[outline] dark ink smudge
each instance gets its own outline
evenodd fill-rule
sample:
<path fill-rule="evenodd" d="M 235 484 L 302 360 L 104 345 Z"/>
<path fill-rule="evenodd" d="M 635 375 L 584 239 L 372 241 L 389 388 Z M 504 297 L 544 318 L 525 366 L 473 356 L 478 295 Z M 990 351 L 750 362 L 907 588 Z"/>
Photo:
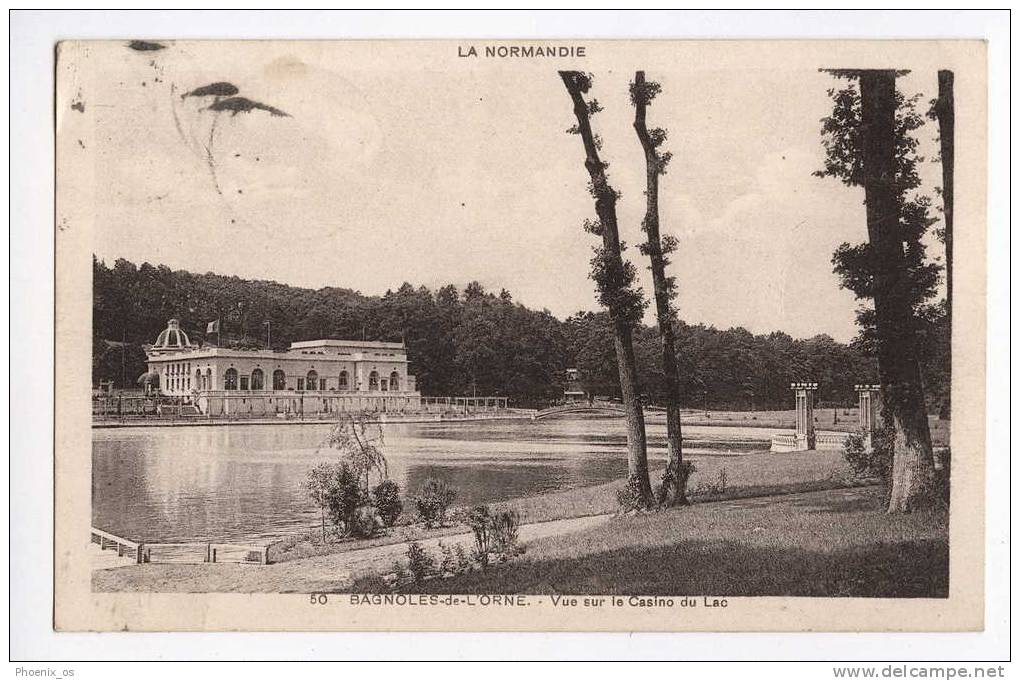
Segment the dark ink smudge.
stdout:
<path fill-rule="evenodd" d="M 214 82 L 182 94 L 181 98 L 184 99 L 190 96 L 195 97 L 211 96 L 220 97 L 229 97 L 238 94 L 239 90 L 236 86 L 228 82 Z"/>
<path fill-rule="evenodd" d="M 263 110 L 269 112 L 271 115 L 281 117 L 290 117 L 288 114 L 279 109 L 244 97 L 236 96 L 216 101 L 207 108 L 213 111 L 230 111 L 232 116 L 236 116 L 239 113 L 248 113 L 254 110 Z"/>
<path fill-rule="evenodd" d="M 137 51 L 156 51 L 164 49 L 166 46 L 157 42 L 138 40 L 133 40 L 128 45 L 129 48 Z"/>

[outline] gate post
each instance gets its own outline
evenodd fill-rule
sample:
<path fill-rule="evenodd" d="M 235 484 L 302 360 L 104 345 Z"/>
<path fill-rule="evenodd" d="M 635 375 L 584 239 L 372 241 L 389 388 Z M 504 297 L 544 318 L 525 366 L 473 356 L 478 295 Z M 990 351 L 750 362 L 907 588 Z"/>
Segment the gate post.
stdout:
<path fill-rule="evenodd" d="M 880 403 L 880 386 L 875 384 L 859 384 L 854 386 L 859 395 L 859 424 L 863 434 L 865 448 L 870 451 L 873 446 L 873 435 L 878 430 L 880 417 L 879 413 Z"/>
<path fill-rule="evenodd" d="M 790 387 L 795 391 L 796 426 L 795 435 L 796 446 L 794 451 L 814 450 L 816 443 L 813 412 L 814 404 L 814 394 L 818 387 L 818 382 L 793 382 Z"/>

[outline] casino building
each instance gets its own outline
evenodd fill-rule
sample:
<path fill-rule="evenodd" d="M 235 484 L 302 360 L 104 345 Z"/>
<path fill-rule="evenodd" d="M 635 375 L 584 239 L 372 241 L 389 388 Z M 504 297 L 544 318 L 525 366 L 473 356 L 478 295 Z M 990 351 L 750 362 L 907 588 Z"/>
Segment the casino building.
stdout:
<path fill-rule="evenodd" d="M 409 375 L 406 351 L 403 343 L 328 339 L 293 342 L 287 351 L 245 350 L 193 345 L 176 319 L 170 319 L 167 327 L 147 351 L 148 371 L 140 380 L 147 392 L 180 397 L 204 414 L 213 416 L 236 414 L 266 415 L 307 414 L 353 411 L 418 411 L 422 403 L 413 375 Z"/>

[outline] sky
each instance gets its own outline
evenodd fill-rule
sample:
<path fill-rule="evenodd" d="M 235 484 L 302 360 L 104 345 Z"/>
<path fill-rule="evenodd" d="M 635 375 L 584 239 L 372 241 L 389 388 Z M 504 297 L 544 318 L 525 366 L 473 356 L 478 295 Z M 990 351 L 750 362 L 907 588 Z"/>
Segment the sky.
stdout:
<path fill-rule="evenodd" d="M 478 280 L 490 290 L 508 289 L 517 301 L 563 318 L 579 310 L 598 309 L 588 265 L 597 238 L 582 231 L 582 221 L 594 214 L 580 139 L 564 132 L 573 122 L 571 105 L 555 69 L 578 67 L 568 62 L 528 64 L 472 62 L 454 57 L 452 44 L 436 43 L 424 48 L 430 58 L 411 58 L 375 44 L 188 42 L 142 53 L 119 43 L 92 43 L 79 97 L 93 121 L 92 154 L 96 181 L 96 255 L 111 264 L 115 258 L 309 287 L 342 286 L 375 296 L 407 282 L 435 287 Z M 662 47 L 648 66 L 648 78 L 661 82 L 662 92 L 649 109 L 649 125 L 667 128 L 672 161 L 660 184 L 661 231 L 679 239 L 670 272 L 677 277 L 679 317 L 690 323 L 744 327 L 756 333 L 780 330 L 800 338 L 824 333 L 844 342 L 856 335 L 853 294 L 839 288 L 830 260 L 837 245 L 866 239 L 862 190 L 810 175 L 823 164 L 818 121 L 831 109 L 826 91 L 835 81 L 813 67 L 763 56 L 762 64 L 662 57 Z M 653 293 L 645 259 L 637 250 L 644 207 L 644 164 L 628 97 L 632 57 L 595 60 L 593 92 L 605 110 L 594 119 L 611 182 L 623 195 L 617 207 L 622 236 L 648 298 Z M 209 98 L 181 98 L 186 91 L 217 81 L 233 82 L 244 96 L 286 112 L 214 113 Z M 933 73 L 899 79 L 905 93 L 922 92 L 922 109 L 936 87 Z M 922 153 L 934 159 L 935 124 L 920 129 Z M 939 164 L 927 161 L 922 171 L 928 188 L 937 183 Z M 654 324 L 654 305 L 645 320 Z"/>

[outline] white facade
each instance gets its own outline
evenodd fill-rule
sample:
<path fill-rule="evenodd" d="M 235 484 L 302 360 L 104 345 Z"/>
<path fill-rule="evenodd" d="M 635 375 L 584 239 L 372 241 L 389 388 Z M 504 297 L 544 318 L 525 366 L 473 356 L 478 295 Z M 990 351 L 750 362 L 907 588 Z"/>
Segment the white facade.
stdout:
<path fill-rule="evenodd" d="M 159 394 L 190 398 L 203 413 L 214 414 L 244 411 L 252 413 L 321 412 L 356 410 L 411 410 L 421 406 L 414 375 L 408 375 L 408 361 L 403 343 L 341 340 L 316 340 L 292 343 L 287 352 L 237 350 L 217 347 L 196 348 L 192 346 L 167 347 L 157 344 L 148 350 L 148 376 L 158 375 Z"/>

